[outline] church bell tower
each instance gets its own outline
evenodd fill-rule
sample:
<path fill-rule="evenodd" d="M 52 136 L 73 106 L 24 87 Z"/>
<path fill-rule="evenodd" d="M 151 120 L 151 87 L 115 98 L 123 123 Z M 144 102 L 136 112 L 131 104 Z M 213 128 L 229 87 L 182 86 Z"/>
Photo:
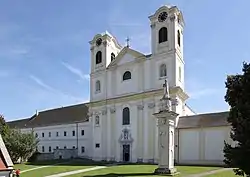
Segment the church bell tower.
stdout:
<path fill-rule="evenodd" d="M 161 6 L 155 13 L 149 17 L 151 24 L 151 46 L 152 54 L 157 54 L 164 53 L 175 50 L 178 50 L 181 55 L 183 52 L 183 35 L 184 22 L 182 14 L 180 10 L 175 6 Z"/>

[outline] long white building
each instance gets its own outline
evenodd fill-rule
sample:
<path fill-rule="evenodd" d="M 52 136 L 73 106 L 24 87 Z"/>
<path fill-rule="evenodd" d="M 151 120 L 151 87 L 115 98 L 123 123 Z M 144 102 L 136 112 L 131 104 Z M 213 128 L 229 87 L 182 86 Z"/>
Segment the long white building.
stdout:
<path fill-rule="evenodd" d="M 177 99 L 179 104 L 172 105 L 172 109 L 177 112 L 179 116 L 176 122 L 176 133 L 175 142 L 176 146 L 175 155 L 176 162 L 180 163 L 209 164 L 222 164 L 224 140 L 230 142 L 229 134 L 230 128 L 226 120 L 228 112 L 196 115 L 185 103 L 189 97 L 185 90 L 185 79 L 183 49 L 183 42 L 184 20 L 182 12 L 175 6 L 162 6 L 153 14 L 149 18 L 151 33 L 151 55 L 146 55 L 127 46 L 121 46 L 115 37 L 107 32 L 95 35 L 90 42 L 91 55 L 90 92 L 90 102 L 88 103 L 38 112 L 30 118 L 9 122 L 10 126 L 26 131 L 34 130 L 40 140 L 38 150 L 43 153 L 53 152 L 54 149 L 78 149 L 78 156 L 87 157 L 96 160 L 104 160 L 138 162 L 157 162 L 158 158 L 158 141 L 157 122 L 152 113 L 159 112 L 160 100 L 163 94 L 162 84 L 167 77 L 170 85 L 170 94 L 172 99 Z"/>

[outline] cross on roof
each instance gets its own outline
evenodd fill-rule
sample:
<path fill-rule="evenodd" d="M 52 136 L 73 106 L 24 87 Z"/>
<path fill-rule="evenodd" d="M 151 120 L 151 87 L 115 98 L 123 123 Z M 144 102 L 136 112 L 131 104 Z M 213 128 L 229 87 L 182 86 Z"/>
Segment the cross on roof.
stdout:
<path fill-rule="evenodd" d="M 129 43 L 130 39 L 128 36 L 126 39 L 126 46 L 129 47 Z"/>

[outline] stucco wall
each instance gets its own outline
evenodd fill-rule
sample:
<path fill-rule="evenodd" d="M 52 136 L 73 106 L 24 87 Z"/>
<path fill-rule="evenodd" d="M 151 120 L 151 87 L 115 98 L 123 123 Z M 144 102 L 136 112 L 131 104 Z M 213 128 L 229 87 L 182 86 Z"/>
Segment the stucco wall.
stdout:
<path fill-rule="evenodd" d="M 25 133 L 26 132 L 34 131 L 34 133 L 38 135 L 39 142 L 38 147 L 38 151 L 42 153 L 50 153 L 49 150 L 49 146 L 51 149 L 51 154 L 54 150 L 54 149 L 58 148 L 58 149 L 66 147 L 66 149 L 71 149 L 73 148 L 78 149 L 78 155 L 81 156 L 85 156 L 87 157 L 92 155 L 92 145 L 91 147 L 92 139 L 92 130 L 89 122 L 81 122 L 77 123 L 67 124 L 48 126 L 31 128 L 25 129 L 20 130 Z M 84 147 L 85 152 L 82 152 L 82 147 Z M 42 151 L 42 147 L 44 147 L 44 152 Z M 75 131 L 74 137 L 73 135 L 73 131 Z M 64 136 L 64 132 L 66 132 L 66 136 Z M 84 131 L 84 133 L 82 136 L 82 131 Z M 44 133 L 44 137 L 42 136 Z"/>
<path fill-rule="evenodd" d="M 177 162 L 183 164 L 202 164 L 223 165 L 224 153 L 223 155 L 224 140 L 232 144 L 232 140 L 230 140 L 229 131 L 230 133 L 230 127 L 228 126 L 222 126 L 220 127 L 197 128 L 183 129 L 179 129 L 178 131 L 179 135 L 177 140 L 178 150 L 177 158 Z"/>

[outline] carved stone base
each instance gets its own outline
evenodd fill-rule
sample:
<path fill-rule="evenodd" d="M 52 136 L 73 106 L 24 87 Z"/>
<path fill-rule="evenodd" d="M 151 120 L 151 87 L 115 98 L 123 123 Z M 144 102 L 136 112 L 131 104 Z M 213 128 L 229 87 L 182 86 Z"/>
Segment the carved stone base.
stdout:
<path fill-rule="evenodd" d="M 155 168 L 154 174 L 159 175 L 172 176 L 180 174 L 178 173 L 176 168 L 171 169 L 165 168 L 157 168 L 156 170 Z"/>

